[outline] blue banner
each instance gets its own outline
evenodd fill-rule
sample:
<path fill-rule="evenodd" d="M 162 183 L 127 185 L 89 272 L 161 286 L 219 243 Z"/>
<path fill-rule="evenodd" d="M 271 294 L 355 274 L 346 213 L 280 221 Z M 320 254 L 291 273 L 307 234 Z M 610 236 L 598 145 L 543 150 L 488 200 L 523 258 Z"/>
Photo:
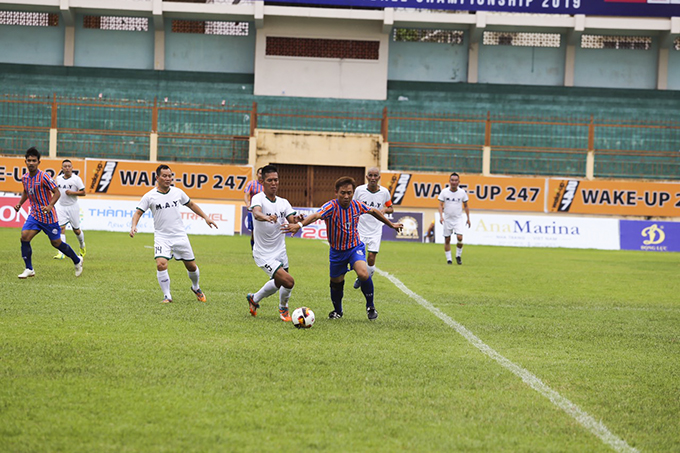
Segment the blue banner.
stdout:
<path fill-rule="evenodd" d="M 680 252 L 680 223 L 676 222 L 633 221 L 625 220 L 620 220 L 620 249 L 625 250 L 658 251 L 661 252 Z"/>
<path fill-rule="evenodd" d="M 576 14 L 610 16 L 670 17 L 680 16 L 680 0 L 265 0 L 269 3 L 275 3 L 346 6 L 374 8 L 408 8 L 442 10 L 489 11 L 523 13 L 558 14 L 565 14 L 572 15 Z"/>

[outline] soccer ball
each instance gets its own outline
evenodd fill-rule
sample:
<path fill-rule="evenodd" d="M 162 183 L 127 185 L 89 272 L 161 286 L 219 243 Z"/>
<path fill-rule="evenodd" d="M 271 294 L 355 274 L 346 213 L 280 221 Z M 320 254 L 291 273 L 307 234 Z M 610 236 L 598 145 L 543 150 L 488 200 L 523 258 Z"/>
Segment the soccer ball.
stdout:
<path fill-rule="evenodd" d="M 315 321 L 315 316 L 312 310 L 306 307 L 299 307 L 293 311 L 292 316 L 292 321 L 293 325 L 297 328 L 311 328 Z"/>

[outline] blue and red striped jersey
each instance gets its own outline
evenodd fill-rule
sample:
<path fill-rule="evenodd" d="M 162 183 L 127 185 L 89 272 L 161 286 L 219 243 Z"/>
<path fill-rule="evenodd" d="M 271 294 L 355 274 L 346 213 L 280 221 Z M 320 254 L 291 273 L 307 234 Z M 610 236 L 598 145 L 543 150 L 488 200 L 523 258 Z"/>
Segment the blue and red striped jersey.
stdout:
<path fill-rule="evenodd" d="M 244 193 L 248 193 L 252 196 L 251 197 L 258 193 L 263 191 L 263 187 L 261 183 L 256 180 L 254 180 L 249 182 L 246 186 L 244 190 Z"/>
<path fill-rule="evenodd" d="M 342 208 L 336 198 L 323 205 L 318 212 L 321 214 L 321 218 L 326 222 L 328 240 L 330 247 L 336 250 L 347 250 L 358 246 L 361 242 L 357 226 L 361 215 L 367 213 L 370 209 L 367 205 L 356 200 L 352 200 L 348 208 Z"/>
<path fill-rule="evenodd" d="M 52 189 L 57 189 L 57 185 L 48 174 L 40 170 L 32 177 L 27 171 L 22 177 L 22 184 L 30 202 L 31 214 L 37 221 L 44 223 L 54 223 L 58 221 L 54 207 L 49 213 L 43 213 L 41 207 L 48 205 L 53 195 Z"/>

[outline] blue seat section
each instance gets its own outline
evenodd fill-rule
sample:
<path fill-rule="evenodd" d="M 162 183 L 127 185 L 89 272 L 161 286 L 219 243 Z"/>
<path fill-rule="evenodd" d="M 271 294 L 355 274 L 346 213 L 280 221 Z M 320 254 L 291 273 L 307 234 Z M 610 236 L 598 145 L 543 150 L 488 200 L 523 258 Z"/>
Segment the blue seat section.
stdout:
<path fill-rule="evenodd" d="M 499 174 L 585 176 L 586 155 L 591 143 L 595 151 L 595 177 L 680 179 L 680 123 L 676 116 L 680 108 L 680 91 L 635 90 L 451 83 L 389 82 L 386 101 L 346 100 L 319 98 L 289 98 L 253 95 L 253 75 L 85 68 L 0 64 L 0 99 L 31 96 L 35 104 L 22 103 L 20 112 L 14 104 L 0 101 L 0 153 L 22 155 L 28 143 L 47 144 L 51 118 L 51 98 L 55 94 L 60 100 L 57 118 L 59 154 L 80 157 L 148 159 L 149 133 L 152 128 L 152 106 L 157 100 L 158 159 L 165 160 L 247 164 L 253 102 L 257 104 L 257 128 L 381 134 L 384 108 L 388 111 L 389 168 L 398 171 L 457 171 L 471 173 L 482 172 L 482 150 L 487 141 L 491 149 L 491 172 Z"/>

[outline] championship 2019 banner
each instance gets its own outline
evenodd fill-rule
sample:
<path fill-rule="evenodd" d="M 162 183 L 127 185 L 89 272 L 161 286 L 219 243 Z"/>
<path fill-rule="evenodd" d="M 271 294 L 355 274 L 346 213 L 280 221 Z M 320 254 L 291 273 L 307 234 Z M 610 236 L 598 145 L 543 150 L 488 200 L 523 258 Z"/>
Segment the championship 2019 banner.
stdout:
<path fill-rule="evenodd" d="M 549 179 L 548 184 L 548 212 L 557 213 L 596 214 L 666 217 L 680 217 L 680 183 L 669 183 L 606 181 L 595 181 L 568 179 Z"/>
<path fill-rule="evenodd" d="M 619 16 L 665 17 L 680 16 L 680 0 L 268 0 L 273 3 L 280 2 L 291 4 L 311 4 L 315 5 L 352 6 L 376 8 L 408 8 L 446 10 L 495 11 L 519 13 L 548 14 Z"/>

